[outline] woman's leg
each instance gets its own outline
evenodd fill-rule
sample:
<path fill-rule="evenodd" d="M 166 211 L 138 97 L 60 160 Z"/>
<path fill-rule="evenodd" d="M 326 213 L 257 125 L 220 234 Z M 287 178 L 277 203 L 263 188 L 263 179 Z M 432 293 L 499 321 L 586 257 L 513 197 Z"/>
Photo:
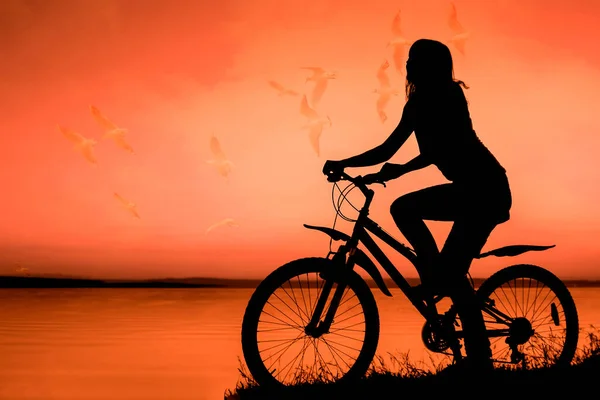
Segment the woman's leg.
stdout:
<path fill-rule="evenodd" d="M 482 215 L 470 216 L 459 216 L 454 222 L 452 227 L 440 252 L 436 265 L 440 269 L 435 271 L 436 276 L 440 276 L 442 281 L 452 280 L 452 277 L 458 276 L 461 277 L 467 274 L 473 260 L 480 252 L 497 223 L 493 218 Z"/>
<path fill-rule="evenodd" d="M 420 190 L 400 197 L 391 205 L 391 212 L 395 222 L 406 239 L 410 242 L 420 259 L 426 261 L 427 277 L 445 283 L 462 321 L 465 334 L 465 346 L 468 357 L 479 365 L 485 364 L 490 365 L 490 345 L 480 307 L 476 301 L 475 294 L 466 275 L 474 256 L 478 254 L 497 222 L 488 222 L 484 214 L 473 218 L 467 218 L 467 212 L 471 208 L 465 204 L 471 199 L 465 198 L 465 191 L 454 184 L 444 184 Z M 423 220 L 455 221 L 441 252 L 439 252 L 435 240 Z M 437 266 L 432 270 L 427 266 Z"/>
<path fill-rule="evenodd" d="M 464 334 L 465 348 L 468 358 L 478 367 L 492 368 L 490 343 L 487 333 L 481 309 L 474 289 L 471 285 L 467 275 L 474 257 L 480 253 L 489 236 L 498 223 L 505 221 L 509 216 L 512 200 L 510 189 L 507 178 L 504 174 L 497 179 L 489 179 L 474 185 L 466 185 L 463 190 L 457 190 L 460 194 L 461 199 L 459 205 L 463 206 L 452 228 L 440 253 L 437 264 L 440 268 L 434 271 L 434 276 L 439 277 L 439 282 L 447 288 L 454 304 L 460 316 Z"/>
<path fill-rule="evenodd" d="M 434 265 L 439 252 L 436 242 L 424 220 L 449 221 L 454 221 L 458 215 L 460 193 L 453 184 L 449 183 L 427 188 L 403 195 L 393 202 L 390 209 L 393 218 L 400 231 L 413 248 L 421 261 L 418 273 L 424 278 L 423 274 L 427 275 L 430 266 Z"/>
<path fill-rule="evenodd" d="M 490 343 L 487 333 L 480 305 L 477 301 L 476 294 L 467 276 L 468 271 L 473 259 L 481 250 L 497 223 L 482 216 L 473 218 L 463 217 L 455 221 L 438 259 L 437 269 L 433 272 L 437 282 L 444 285 L 443 290 L 449 294 L 460 316 L 465 343 L 465 348 L 468 359 L 474 362 L 477 366 L 486 367 L 492 367 Z"/>

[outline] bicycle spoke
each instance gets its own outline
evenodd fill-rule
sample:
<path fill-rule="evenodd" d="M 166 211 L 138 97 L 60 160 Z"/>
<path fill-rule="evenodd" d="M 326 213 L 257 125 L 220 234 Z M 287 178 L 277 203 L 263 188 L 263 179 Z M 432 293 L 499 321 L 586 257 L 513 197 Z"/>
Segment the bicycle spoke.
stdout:
<path fill-rule="evenodd" d="M 363 324 L 361 321 L 360 323 L 352 324 L 345 327 L 341 327 L 336 329 L 330 329 L 330 331 L 328 332 L 332 333 L 341 330 L 351 331 L 358 332 L 366 332 L 363 330 L 349 329 L 355 326 Z"/>
<path fill-rule="evenodd" d="M 338 323 L 340 323 L 348 320 L 356 316 L 361 315 L 362 315 L 362 309 L 361 311 L 355 314 L 340 321 L 335 322 L 331 325 L 333 326 Z"/>
<path fill-rule="evenodd" d="M 297 308 L 299 317 L 302 319 L 303 323 L 308 321 L 311 318 L 304 312 L 305 317 L 306 315 L 306 320 L 300 315 L 302 312 L 297 301 L 295 294 L 291 285 L 291 282 L 288 281 L 289 286 L 292 291 L 292 296 L 290 296 L 287 290 L 283 287 L 282 288 L 282 289 L 291 300 L 293 301 Z"/>
<path fill-rule="evenodd" d="M 298 276 L 295 278 L 299 281 L 298 282 L 300 289 L 300 294 L 302 295 L 302 299 L 304 306 L 305 310 L 306 308 L 307 310 L 306 299 L 304 295 L 304 292 L 301 281 L 300 280 Z"/>
<path fill-rule="evenodd" d="M 269 332 L 285 330 L 294 329 L 298 329 L 296 328 L 291 327 L 287 327 L 285 328 L 279 328 L 269 329 L 257 330 L 257 332 Z"/>
<path fill-rule="evenodd" d="M 312 305 L 311 292 L 309 275 L 307 272 L 306 277 L 307 277 L 306 281 L 308 289 L 309 303 L 309 309 L 311 313 L 310 315 L 312 315 L 312 311 L 313 309 Z"/>
<path fill-rule="evenodd" d="M 300 318 L 302 322 L 302 324 L 305 324 L 305 321 L 301 314 L 299 307 L 298 308 L 298 312 L 297 312 L 294 310 L 283 300 L 275 293 L 274 292 L 275 297 L 283 303 L 289 310 Z M 285 293 L 285 290 L 284 291 Z"/>
<path fill-rule="evenodd" d="M 263 313 L 275 319 L 280 322 L 264 321 L 260 321 L 260 322 L 273 324 L 282 325 L 290 327 L 301 330 L 303 328 L 299 325 L 293 325 L 277 317 L 276 317 L 269 313 L 265 311 L 263 311 Z"/>
<path fill-rule="evenodd" d="M 291 368 L 300 355 L 304 355 L 306 347 L 306 342 L 307 342 L 306 338 L 303 338 L 303 346 L 299 353 L 289 362 L 281 369 L 280 368 L 279 372 L 283 372 L 289 365 L 290 367 L 290 368 L 284 377 L 284 381 L 288 375 L 291 370 Z M 279 374 L 275 375 L 278 376 Z"/>
<path fill-rule="evenodd" d="M 343 347 L 347 348 L 351 350 L 358 351 L 359 353 L 360 349 L 353 348 L 353 347 L 342 344 L 335 341 L 331 339 L 327 340 L 324 338 L 321 340 L 328 342 L 336 344 Z"/>
<path fill-rule="evenodd" d="M 336 353 L 341 360 L 345 363 L 348 368 L 348 369 L 352 366 L 345 361 L 344 361 L 343 357 L 341 357 L 336 349 L 330 345 L 328 340 L 324 339 L 323 340 L 323 341 L 328 348 L 332 355 L 334 355 L 334 351 Z M 345 355 L 353 361 L 357 361 L 355 360 L 357 359 L 350 356 L 346 353 L 340 350 L 338 351 L 342 353 Z"/>
<path fill-rule="evenodd" d="M 357 341 L 362 343 L 363 342 L 359 339 L 354 338 L 346 335 L 340 334 L 336 332 L 329 332 L 330 335 L 335 335 L 339 336 L 353 340 Z"/>
<path fill-rule="evenodd" d="M 281 350 L 279 350 L 275 353 L 263 360 L 264 361 L 265 361 L 273 357 L 277 354 L 282 351 L 284 352 L 292 345 L 298 340 L 299 340 L 302 338 L 302 334 L 299 334 L 295 339 L 291 341 L 291 342 L 288 346 Z M 272 349 L 283 345 L 284 344 L 279 344 L 266 349 L 262 351 L 264 351 Z M 278 358 L 278 360 L 281 356 L 281 355 Z"/>
<path fill-rule="evenodd" d="M 321 370 L 325 368 L 329 371 L 329 375 L 332 376 L 333 376 L 333 374 L 329 368 L 328 365 L 329 363 L 326 362 L 318 349 L 318 343 L 319 343 L 318 339 L 315 339 L 314 341 L 317 354 L 322 362 L 321 365 Z"/>

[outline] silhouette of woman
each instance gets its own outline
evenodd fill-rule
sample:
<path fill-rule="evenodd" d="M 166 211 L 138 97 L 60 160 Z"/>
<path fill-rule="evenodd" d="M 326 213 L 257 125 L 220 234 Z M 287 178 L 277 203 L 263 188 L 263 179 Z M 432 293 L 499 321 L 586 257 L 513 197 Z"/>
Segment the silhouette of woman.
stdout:
<path fill-rule="evenodd" d="M 400 231 L 413 247 L 420 261 L 418 267 L 422 283 L 420 288 L 450 295 L 460 315 L 464 330 L 467 359 L 481 366 L 491 367 L 491 351 L 480 309 L 476 304 L 473 290 L 466 275 L 473 259 L 481 250 L 493 229 L 499 224 L 508 220 L 512 201 L 511 192 L 505 170 L 489 150 L 482 144 L 473 128 L 467 102 L 462 88 L 468 89 L 464 82 L 455 79 L 451 53 L 447 46 L 435 40 L 421 39 L 412 44 L 406 66 L 406 102 L 399 125 L 382 144 L 361 154 L 339 161 L 327 161 L 322 171 L 327 174 L 341 172 L 344 168 L 372 166 L 385 162 L 391 158 L 414 131 L 420 154 L 405 164 L 385 163 L 379 172 L 364 176 L 365 180 L 372 182 L 395 179 L 409 172 L 432 165 L 436 166 L 449 182 L 403 195 L 393 202 L 390 212 Z M 439 251 L 435 241 L 424 220 L 455 221 L 441 251 Z"/>

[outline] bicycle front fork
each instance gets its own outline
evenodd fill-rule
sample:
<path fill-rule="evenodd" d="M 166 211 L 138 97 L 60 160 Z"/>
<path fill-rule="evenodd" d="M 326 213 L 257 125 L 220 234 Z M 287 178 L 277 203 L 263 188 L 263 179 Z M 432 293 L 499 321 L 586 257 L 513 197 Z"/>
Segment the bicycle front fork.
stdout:
<path fill-rule="evenodd" d="M 319 276 L 325 280 L 311 319 L 305 328 L 305 333 L 310 336 L 317 338 L 326 333 L 328 333 L 338 308 L 347 285 L 345 278 L 346 273 L 353 269 L 354 264 L 353 257 L 354 252 L 352 250 L 348 251 L 345 246 L 341 246 L 337 253 L 332 257 L 333 265 L 333 269 L 322 271 Z M 335 291 L 331 300 L 324 319 L 320 320 L 334 285 L 337 284 Z M 345 258 L 348 253 L 348 259 Z"/>

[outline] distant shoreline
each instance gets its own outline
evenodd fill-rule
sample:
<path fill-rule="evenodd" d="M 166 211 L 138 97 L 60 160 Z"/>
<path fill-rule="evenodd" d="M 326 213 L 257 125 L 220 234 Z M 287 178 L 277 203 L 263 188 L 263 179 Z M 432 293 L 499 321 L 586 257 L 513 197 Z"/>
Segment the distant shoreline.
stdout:
<path fill-rule="evenodd" d="M 9 276 L 0 276 L 0 289 L 19 288 L 138 288 L 241 288 L 253 289 L 257 287 L 261 280 L 255 279 L 246 279 L 198 278 L 173 278 L 138 280 L 110 280 L 62 277 L 31 277 Z M 590 287 L 600 287 L 600 280 L 565 280 L 564 283 L 570 288 L 579 287 L 583 288 Z M 417 278 L 406 279 L 412 286 L 420 283 Z M 391 281 L 386 281 L 388 288 L 396 288 L 395 284 Z M 475 285 L 479 285 L 484 279 L 474 279 Z M 367 281 L 370 287 L 376 288 L 375 282 Z"/>
<path fill-rule="evenodd" d="M 221 288 L 244 287 L 244 281 L 211 279 L 194 278 L 188 279 L 160 279 L 138 280 L 109 280 L 78 278 L 38 277 L 26 277 L 0 276 L 0 288 L 5 289 L 16 288 L 14 289 L 37 288 L 108 288 Z"/>

